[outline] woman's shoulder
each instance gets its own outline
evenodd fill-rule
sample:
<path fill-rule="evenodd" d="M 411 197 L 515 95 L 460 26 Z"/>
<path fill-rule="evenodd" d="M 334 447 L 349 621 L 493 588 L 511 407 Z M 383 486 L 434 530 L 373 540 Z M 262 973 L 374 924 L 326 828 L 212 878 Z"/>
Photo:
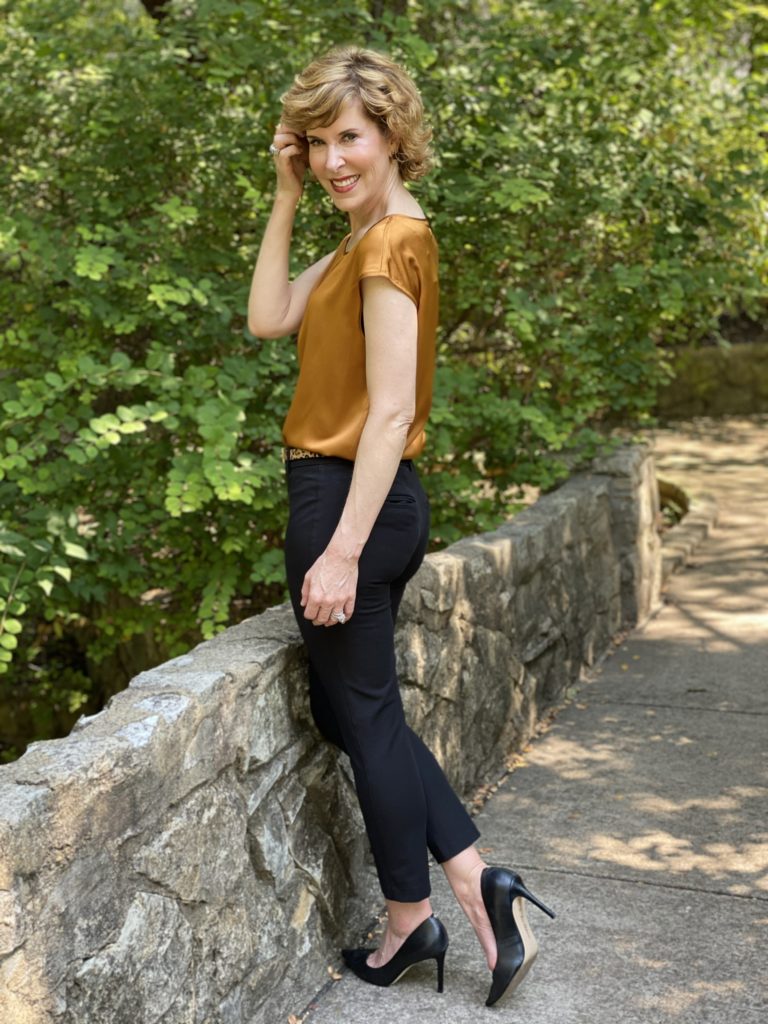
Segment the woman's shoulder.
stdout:
<path fill-rule="evenodd" d="M 428 218 L 397 213 L 386 215 L 369 228 L 356 247 L 361 255 L 374 251 L 381 252 L 383 248 L 399 247 L 412 244 L 421 248 L 425 241 L 431 243 L 434 237 Z"/>
<path fill-rule="evenodd" d="M 386 276 L 418 304 L 426 289 L 431 292 L 437 283 L 438 250 L 428 219 L 395 214 L 391 214 L 383 218 L 369 229 L 357 245 L 356 276 L 360 278 L 371 276 Z"/>
<path fill-rule="evenodd" d="M 364 237 L 376 230 L 385 230 L 390 234 L 394 233 L 407 235 L 421 233 L 425 230 L 431 230 L 428 218 L 424 215 L 416 215 L 400 213 L 392 213 L 386 215 L 374 224 Z"/>

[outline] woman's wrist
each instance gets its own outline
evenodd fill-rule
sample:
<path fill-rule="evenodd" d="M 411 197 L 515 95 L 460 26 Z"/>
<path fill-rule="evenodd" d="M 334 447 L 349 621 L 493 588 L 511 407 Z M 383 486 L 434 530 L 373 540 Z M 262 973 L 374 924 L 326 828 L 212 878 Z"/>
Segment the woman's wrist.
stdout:
<path fill-rule="evenodd" d="M 365 540 L 356 540 L 350 536 L 345 536 L 345 531 L 337 530 L 330 540 L 326 550 L 328 554 L 340 559 L 349 563 L 351 567 L 357 565 L 363 549 L 365 545 Z"/>
<path fill-rule="evenodd" d="M 278 189 L 275 193 L 273 201 L 273 206 L 295 211 L 302 196 L 301 192 L 294 193 L 286 190 Z"/>
<path fill-rule="evenodd" d="M 328 551 L 339 557 L 358 561 L 367 542 L 394 478 L 406 444 L 407 428 L 369 415 L 361 435 L 355 460 L 355 466 L 348 496 L 340 520 L 328 546 Z"/>

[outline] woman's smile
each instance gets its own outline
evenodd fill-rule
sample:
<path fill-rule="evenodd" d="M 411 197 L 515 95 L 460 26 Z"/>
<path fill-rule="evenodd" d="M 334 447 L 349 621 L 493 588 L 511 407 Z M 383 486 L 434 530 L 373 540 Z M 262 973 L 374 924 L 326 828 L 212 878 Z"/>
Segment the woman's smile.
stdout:
<path fill-rule="evenodd" d="M 358 174 L 336 179 L 331 179 L 331 184 L 335 192 L 348 192 L 352 190 L 361 176 Z"/>

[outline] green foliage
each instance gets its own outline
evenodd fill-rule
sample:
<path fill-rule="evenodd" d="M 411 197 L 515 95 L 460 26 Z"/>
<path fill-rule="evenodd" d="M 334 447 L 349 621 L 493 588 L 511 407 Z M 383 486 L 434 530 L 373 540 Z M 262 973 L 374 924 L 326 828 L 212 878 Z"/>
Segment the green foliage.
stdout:
<path fill-rule="evenodd" d="M 416 188 L 442 249 L 440 362 L 428 448 L 420 464 L 433 502 L 435 544 L 493 525 L 513 509 L 517 484 L 551 485 L 598 447 L 614 422 L 648 422 L 658 384 L 669 376 L 668 347 L 714 334 L 723 312 L 760 313 L 766 300 L 766 7 L 735 2 L 528 0 L 519 4 L 412 1 L 407 19 L 386 13 L 377 24 L 360 0 L 332 6 L 262 0 L 171 2 L 157 23 L 139 6 L 101 0 L 16 0 L 1 5 L 0 289 L 0 674 L 43 695 L 62 678 L 60 703 L 75 713 L 90 685 L 92 705 L 126 682 L 128 653 L 146 636 L 158 658 L 169 657 L 283 596 L 281 543 L 286 513 L 278 445 L 295 375 L 293 344 L 253 339 L 244 325 L 250 276 L 271 202 L 273 168 L 264 154 L 279 114 L 279 96 L 305 61 L 337 41 L 368 43 L 403 61 L 417 79 L 435 130 L 436 171 Z M 307 183 L 291 252 L 296 271 L 335 246 L 347 227 L 315 183 Z M 55 647 L 64 637 L 82 654 L 82 666 L 68 676 Z"/>

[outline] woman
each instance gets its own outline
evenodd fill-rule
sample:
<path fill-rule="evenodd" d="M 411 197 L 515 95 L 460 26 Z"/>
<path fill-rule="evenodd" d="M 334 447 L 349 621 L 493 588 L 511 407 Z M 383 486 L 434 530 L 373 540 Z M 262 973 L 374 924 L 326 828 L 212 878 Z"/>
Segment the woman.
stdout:
<path fill-rule="evenodd" d="M 395 669 L 394 624 L 403 589 L 422 561 L 428 540 L 429 506 L 412 461 L 423 449 L 431 396 L 438 308 L 437 245 L 426 216 L 403 182 L 419 178 L 429 167 L 429 136 L 418 91 L 403 69 L 377 52 L 349 47 L 334 49 L 306 68 L 283 97 L 283 113 L 270 148 L 278 176 L 275 198 L 254 271 L 249 303 L 249 330 L 259 337 L 278 337 L 298 332 L 299 378 L 283 430 L 290 509 L 285 555 L 291 602 L 309 654 L 310 705 L 319 731 L 350 756 L 360 804 L 388 912 L 386 930 L 380 948 L 343 950 L 346 963 L 361 979 L 388 986 L 416 961 L 436 959 L 440 992 L 448 934 L 432 912 L 427 847 L 442 867 L 483 948 L 493 977 L 488 1006 L 517 985 L 535 957 L 536 943 L 525 923 L 523 897 L 536 902 L 513 871 L 485 865 L 474 845 L 480 834 L 431 753 L 405 722 Z M 350 231 L 337 246 L 289 283 L 289 245 L 307 166 L 349 222 Z"/>

